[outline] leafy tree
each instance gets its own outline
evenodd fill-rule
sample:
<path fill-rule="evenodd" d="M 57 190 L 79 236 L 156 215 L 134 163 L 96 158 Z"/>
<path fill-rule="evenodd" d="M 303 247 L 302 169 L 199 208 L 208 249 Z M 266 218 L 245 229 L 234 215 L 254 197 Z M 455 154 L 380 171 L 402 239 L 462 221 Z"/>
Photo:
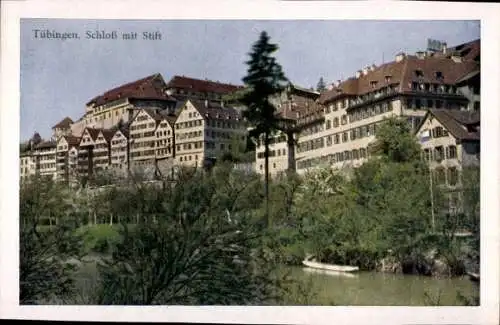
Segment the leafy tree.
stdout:
<path fill-rule="evenodd" d="M 278 46 L 269 42 L 270 38 L 264 30 L 260 35 L 259 39 L 252 47 L 250 58 L 246 63 L 248 67 L 247 75 L 242 79 L 247 87 L 247 91 L 241 97 L 240 101 L 247 108 L 243 111 L 243 115 L 253 128 L 249 135 L 256 139 L 263 138 L 265 149 L 265 186 L 266 208 L 266 223 L 269 225 L 269 147 L 271 138 L 278 128 L 278 120 L 276 116 L 276 109 L 270 100 L 272 96 L 283 91 L 286 86 L 287 79 L 284 74 L 281 67 L 277 61 L 272 55 L 278 50 Z"/>
<path fill-rule="evenodd" d="M 278 289 L 270 276 L 274 265 L 263 261 L 259 252 L 258 235 L 252 227 L 241 221 L 242 216 L 238 217 L 238 198 L 248 185 L 236 182 L 226 175 L 227 188 L 215 186 L 220 172 L 216 167 L 211 175 L 194 174 L 190 175 L 181 174 L 178 183 L 171 187 L 167 187 L 161 190 L 157 200 L 149 202 L 141 207 L 142 220 L 132 232 L 124 224 L 122 238 L 111 258 L 100 265 L 101 287 L 97 293 L 97 303 L 103 304 L 262 304 L 272 300 Z M 158 221 L 154 224 L 149 221 L 152 215 L 156 215 Z"/>
<path fill-rule="evenodd" d="M 66 190 L 54 182 L 35 178 L 28 182 L 22 184 L 20 195 L 20 304 L 29 304 L 47 303 L 55 298 L 68 299 L 74 294 L 74 283 L 73 276 L 76 266 L 81 257 L 82 247 L 82 242 L 80 237 L 74 235 L 72 230 L 76 228 L 76 222 L 69 213 L 75 207 Z M 42 226 L 42 220 L 48 218 L 55 219 L 55 225 L 49 226 Z"/>
<path fill-rule="evenodd" d="M 376 140 L 372 145 L 370 150 L 372 154 L 382 157 L 387 160 L 399 163 L 413 161 L 417 162 L 420 161 L 421 148 L 411 130 L 411 128 L 407 121 L 403 119 L 395 117 L 389 117 L 377 128 L 376 135 Z"/>
<path fill-rule="evenodd" d="M 326 84 L 322 76 L 319 80 L 316 87 L 316 91 L 321 92 L 325 91 L 326 89 Z"/>

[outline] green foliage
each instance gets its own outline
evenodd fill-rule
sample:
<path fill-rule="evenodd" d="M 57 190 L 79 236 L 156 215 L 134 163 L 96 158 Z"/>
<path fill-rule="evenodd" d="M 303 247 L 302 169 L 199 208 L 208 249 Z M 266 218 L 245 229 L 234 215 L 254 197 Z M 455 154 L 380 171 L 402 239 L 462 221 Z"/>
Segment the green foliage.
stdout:
<path fill-rule="evenodd" d="M 74 285 L 73 276 L 76 266 L 81 256 L 82 241 L 80 237 L 74 235 L 75 221 L 71 219 L 68 213 L 72 206 L 71 200 L 67 191 L 53 182 L 35 178 L 30 182 L 22 185 L 20 195 L 20 304 L 37 304 L 55 296 L 66 299 L 74 294 Z M 39 223 L 42 218 L 49 216 L 54 219 L 54 224 L 43 231 L 39 231 Z"/>
<path fill-rule="evenodd" d="M 258 235 L 252 228 L 239 221 L 244 217 L 236 213 L 240 209 L 238 197 L 246 188 L 247 184 L 238 184 L 231 180 L 231 175 L 226 177 L 227 187 L 214 187 L 215 183 L 221 181 L 217 176 L 220 171 L 215 168 L 213 176 L 196 175 L 192 176 L 182 176 L 183 180 L 171 188 L 165 188 L 161 193 L 162 201 L 155 201 L 156 209 L 142 209 L 146 220 L 151 220 L 150 215 L 156 215 L 157 222 L 140 222 L 134 232 L 129 232 L 127 227 L 121 232 L 122 238 L 113 252 L 112 258 L 99 268 L 102 280 L 98 303 L 103 304 L 261 304 L 271 299 L 276 289 L 268 276 L 272 265 L 260 260 Z M 235 214 L 229 222 L 227 212 L 232 210 Z M 193 200 L 199 204 L 193 205 Z"/>
<path fill-rule="evenodd" d="M 419 161 L 421 150 L 408 122 L 402 118 L 392 117 L 386 119 L 377 129 L 376 140 L 371 150 L 373 155 L 377 155 L 394 162 L 400 162 Z"/>
<path fill-rule="evenodd" d="M 327 88 L 326 89 L 326 84 L 322 76 L 319 80 L 316 87 L 316 91 L 321 92 L 325 91 Z"/>

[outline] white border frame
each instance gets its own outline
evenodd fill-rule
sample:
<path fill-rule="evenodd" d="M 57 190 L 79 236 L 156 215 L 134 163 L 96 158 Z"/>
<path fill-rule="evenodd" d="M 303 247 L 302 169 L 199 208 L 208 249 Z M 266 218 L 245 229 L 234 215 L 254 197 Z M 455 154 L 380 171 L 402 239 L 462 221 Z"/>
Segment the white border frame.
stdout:
<path fill-rule="evenodd" d="M 499 262 L 499 221 L 498 214 L 499 152 L 500 68 L 500 22 L 496 20 L 500 15 L 500 5 L 492 3 L 401 2 L 387 1 L 353 2 L 306 1 L 302 2 L 252 1 L 201 1 L 185 0 L 180 3 L 142 0 L 139 5 L 130 1 L 112 1 L 100 2 L 88 1 L 8 1 L 2 3 L 1 22 L 1 37 L 0 176 L 1 183 L 0 216 L 0 317 L 18 319 L 194 322 L 303 324 L 321 323 L 330 324 L 334 321 L 350 324 L 364 323 L 377 324 L 399 323 L 466 324 L 497 324 L 499 317 L 499 284 L 498 280 Z M 18 306 L 19 285 L 18 266 L 19 161 L 18 150 L 19 137 L 20 33 L 20 18 L 142 19 L 332 19 L 425 20 L 441 19 L 448 20 L 481 20 L 482 71 L 481 90 L 482 122 L 482 153 L 481 174 L 481 279 L 481 307 L 232 307 L 182 307 L 178 306 L 144 307 L 48 306 Z"/>

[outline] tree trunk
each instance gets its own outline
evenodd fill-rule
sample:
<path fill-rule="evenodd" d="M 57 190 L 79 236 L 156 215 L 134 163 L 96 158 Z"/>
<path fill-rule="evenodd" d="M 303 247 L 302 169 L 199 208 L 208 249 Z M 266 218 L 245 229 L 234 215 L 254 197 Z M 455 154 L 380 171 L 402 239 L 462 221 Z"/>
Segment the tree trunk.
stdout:
<path fill-rule="evenodd" d="M 265 137 L 264 141 L 265 147 L 265 155 L 264 153 L 265 161 L 265 217 L 266 227 L 270 227 L 269 203 L 269 134 L 265 132 Z"/>
<path fill-rule="evenodd" d="M 287 132 L 288 158 L 288 170 L 295 173 L 296 169 L 295 154 L 295 149 L 294 136 L 293 132 L 289 132 L 288 134 Z"/>

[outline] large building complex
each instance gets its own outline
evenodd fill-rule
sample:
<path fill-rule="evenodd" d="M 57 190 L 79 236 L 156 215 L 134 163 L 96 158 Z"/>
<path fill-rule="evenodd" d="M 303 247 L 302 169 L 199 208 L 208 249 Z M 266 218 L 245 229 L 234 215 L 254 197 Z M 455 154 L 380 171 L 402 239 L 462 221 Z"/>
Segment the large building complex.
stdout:
<path fill-rule="evenodd" d="M 452 47 L 418 52 L 412 55 L 400 53 L 390 62 L 378 66 L 372 65 L 357 71 L 353 77 L 336 81 L 320 93 L 290 83 L 283 92 L 271 99 L 277 110 L 277 116 L 282 122 L 281 131 L 270 139 L 269 170 L 273 177 L 289 169 L 302 173 L 321 164 L 338 168 L 359 166 L 367 159 L 379 125 L 389 116 L 404 117 L 418 134 L 430 134 L 432 140 L 423 144 L 425 154 L 431 157 L 446 157 L 437 164 L 432 163 L 430 168 L 444 167 L 445 181 L 453 185 L 455 169 L 459 170 L 464 163 L 477 163 L 479 155 L 480 63 L 480 40 Z M 241 86 L 174 75 L 167 83 L 159 73 L 110 89 L 86 102 L 84 114 L 76 121 L 67 116 L 54 126 L 52 141 L 39 141 L 21 156 L 21 175 L 23 179 L 31 175 L 45 175 L 64 180 L 93 175 L 101 171 L 114 171 L 122 175 L 138 170 L 150 169 L 162 173 L 178 165 L 193 166 L 204 166 L 205 162 L 237 149 L 247 143 L 248 127 L 241 115 L 241 107 L 235 107 L 230 95 L 245 89 Z M 254 167 L 256 172 L 264 173 L 264 141 L 260 138 L 256 144 Z"/>
<path fill-rule="evenodd" d="M 287 105 L 278 105 L 281 114 L 295 120 L 303 126 L 296 132 L 295 162 L 297 171 L 301 173 L 310 168 L 323 164 L 338 167 L 355 167 L 362 163 L 369 155 L 368 147 L 374 140 L 377 127 L 386 117 L 395 116 L 406 118 L 415 130 L 419 125 L 429 109 L 441 109 L 453 111 L 479 111 L 480 106 L 479 95 L 480 68 L 479 57 L 479 40 L 437 52 L 417 52 L 414 56 L 399 52 L 394 61 L 378 66 L 372 65 L 358 71 L 354 77 L 333 84 L 314 101 L 305 93 Z M 285 137 L 281 137 L 273 146 L 270 172 L 275 173 L 282 172 L 291 166 L 282 159 L 277 161 L 287 147 Z M 257 149 L 257 160 L 258 172 L 263 162 L 263 150 L 262 146 Z"/>
<path fill-rule="evenodd" d="M 86 105 L 84 115 L 75 122 L 67 116 L 54 126 L 52 140 L 39 143 L 30 150 L 23 153 L 21 160 L 21 174 L 23 179 L 30 175 L 50 175 L 55 179 L 66 180 L 93 175 L 105 171 L 115 172 L 119 175 L 125 175 L 131 171 L 157 170 L 159 167 L 172 168 L 176 165 L 201 166 L 205 158 L 218 156 L 231 149 L 232 144 L 246 141 L 246 132 L 239 112 L 223 102 L 223 96 L 240 89 L 242 87 L 212 81 L 176 76 L 167 84 L 159 73 L 109 90 L 89 101 Z"/>

